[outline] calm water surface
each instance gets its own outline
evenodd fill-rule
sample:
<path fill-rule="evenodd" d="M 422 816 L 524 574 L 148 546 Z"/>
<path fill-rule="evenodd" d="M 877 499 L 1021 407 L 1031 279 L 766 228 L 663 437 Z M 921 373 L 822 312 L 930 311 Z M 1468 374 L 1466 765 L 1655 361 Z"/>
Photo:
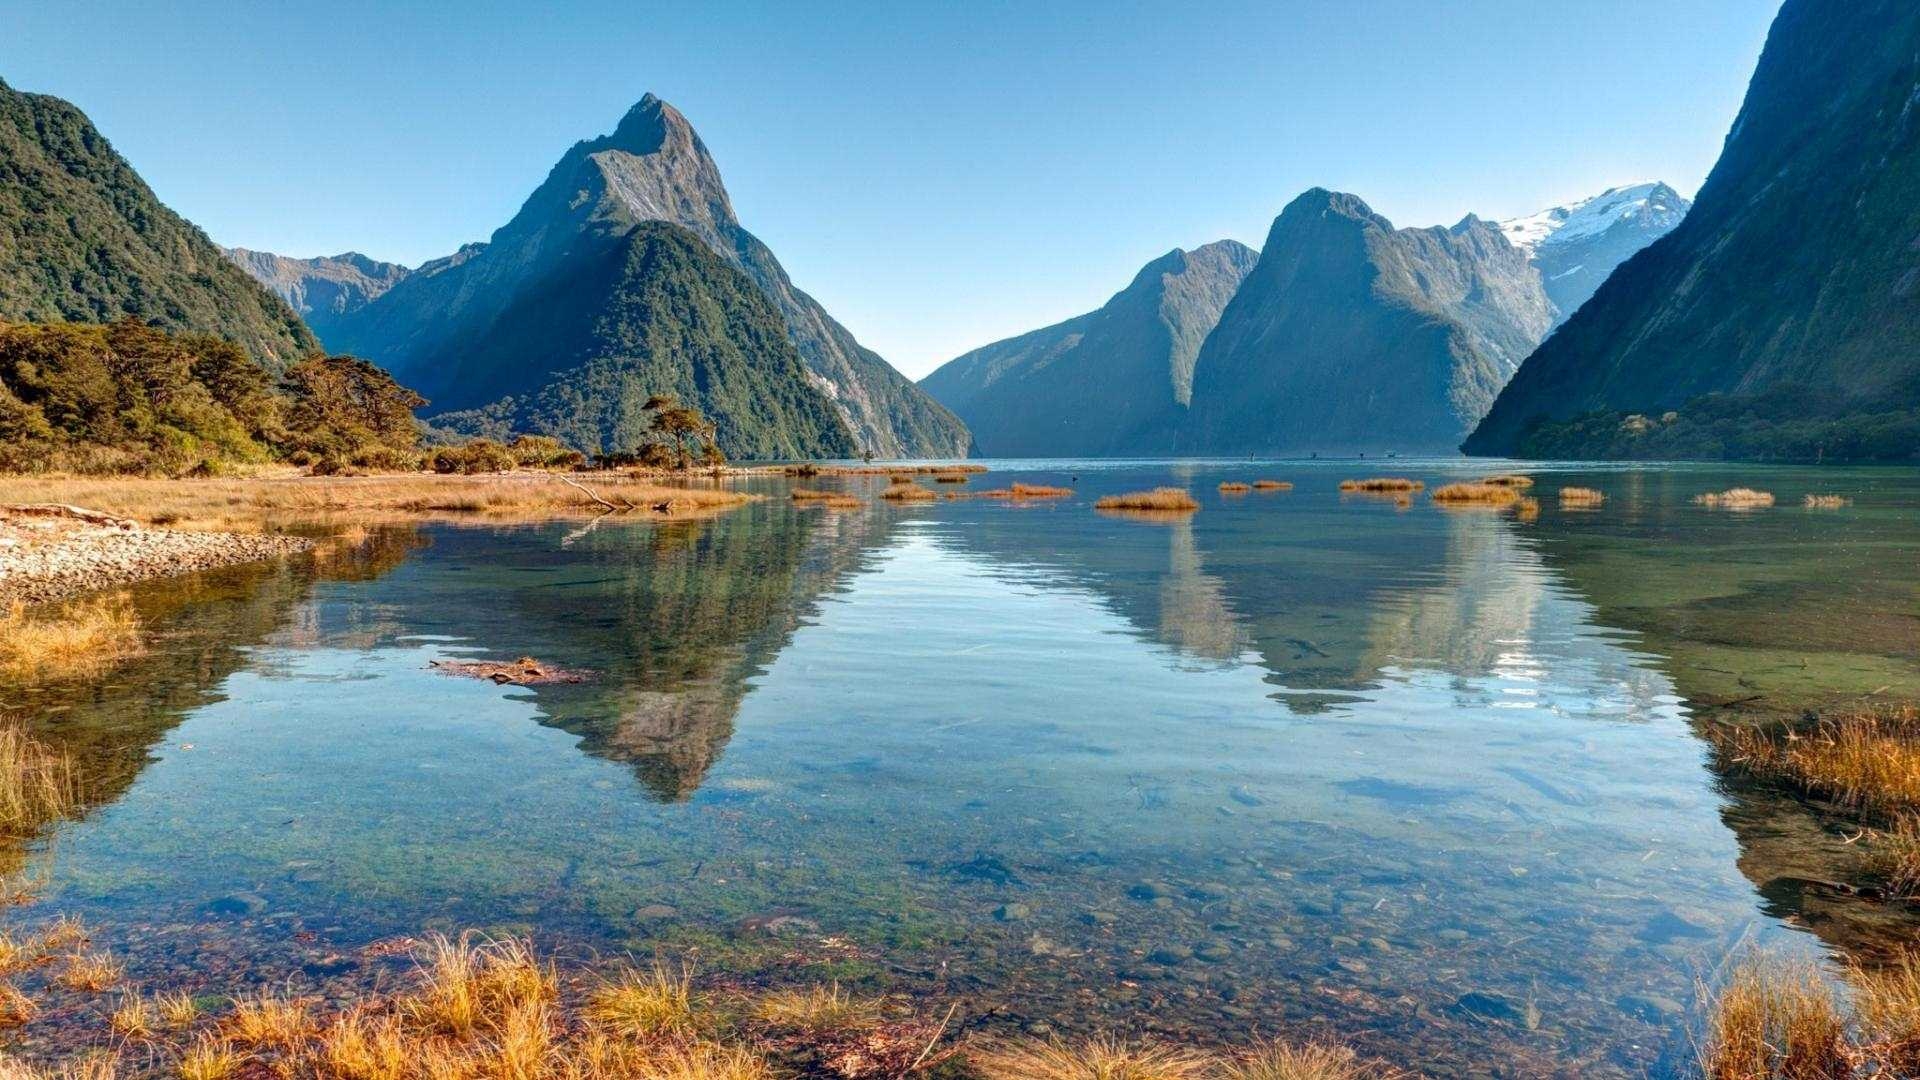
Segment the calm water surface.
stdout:
<path fill-rule="evenodd" d="M 1876 692 L 1920 696 L 1915 627 L 1920 475 L 1908 471 L 1614 470 L 1540 474 L 1540 494 L 1576 482 L 1610 492 L 1599 513 L 1544 512 L 1538 523 L 1337 494 L 1339 478 L 1384 470 L 1433 480 L 1480 467 L 1408 463 L 1001 463 L 974 488 L 1020 479 L 1075 485 L 1076 499 L 1024 507 L 971 500 L 833 513 L 792 507 L 772 480 L 766 500 L 712 522 L 393 527 L 310 562 L 247 568 L 149 587 L 137 599 L 161 640 L 106 687 L 14 695 L 38 728 L 83 755 L 98 804 L 32 853 L 53 875 L 31 918 L 71 910 L 98 924 L 144 983 L 226 991 L 251 978 L 346 990 L 405 970 L 364 947 L 392 937 L 473 926 L 528 934 L 568 956 L 692 954 L 705 972 L 769 981 L 827 980 L 965 1005 L 989 1029 L 1148 1031 L 1220 1040 L 1332 1032 L 1435 1076 L 1668 1075 L 1683 1057 L 1696 985 L 1748 944 L 1801 951 L 1912 934 L 1907 912 L 1836 907 L 1797 884 L 1847 857 L 1832 828 L 1780 799 L 1723 785 L 1691 723 L 1701 710 L 1780 708 Z M 594 672 L 582 685 L 506 688 L 431 671 L 434 659 L 525 655 Z M 1191 485 L 1205 506 L 1187 521 L 1139 521 L 1093 513 L 1097 494 L 1167 483 Z M 1747 515 L 1691 507 L 1691 494 L 1737 482 L 1773 488 L 1783 505 Z M 1218 496 L 1220 479 L 1290 478 L 1293 492 Z M 1797 506 L 1805 490 L 1847 492 L 1855 506 L 1817 515 Z"/>

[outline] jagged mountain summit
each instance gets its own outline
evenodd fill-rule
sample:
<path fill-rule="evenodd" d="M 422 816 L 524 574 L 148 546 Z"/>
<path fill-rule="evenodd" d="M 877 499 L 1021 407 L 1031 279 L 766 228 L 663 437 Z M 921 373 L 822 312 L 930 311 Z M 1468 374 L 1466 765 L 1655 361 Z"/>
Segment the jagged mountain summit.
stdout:
<path fill-rule="evenodd" d="M 1621 263 L 1677 226 L 1693 204 L 1668 185 L 1656 180 L 1611 188 L 1595 196 L 1498 223 L 1511 244 L 1527 253 L 1541 273 L 1544 290 L 1556 308 L 1556 327 L 1582 306 Z"/>
<path fill-rule="evenodd" d="M 295 258 L 239 247 L 221 248 L 225 256 L 289 304 L 324 343 L 337 332 L 341 318 L 353 314 L 381 296 L 411 273 L 406 266 L 373 259 L 356 252 L 313 258 Z"/>
<path fill-rule="evenodd" d="M 688 121 L 668 104 L 650 94 L 631 109 L 611 134 L 575 145 L 488 244 L 409 275 L 378 299 L 343 319 L 328 346 L 374 358 L 429 396 L 437 410 L 510 412 L 550 389 L 564 390 L 570 374 L 588 361 L 609 359 L 595 350 L 633 349 L 661 339 L 616 297 L 582 315 L 597 320 L 570 340 L 593 343 L 587 353 L 549 355 L 523 328 L 538 319 L 526 302 L 534 295 L 563 296 L 574 277 L 627 290 L 641 289 L 644 265 L 613 273 L 608 267 L 632 251 L 626 240 L 640 224 L 659 223 L 684 231 L 751 283 L 777 310 L 813 391 L 831 404 L 853 441 L 848 447 L 891 457 L 965 456 L 971 443 L 961 421 L 859 343 L 808 295 L 794 287 L 773 253 L 737 221 L 716 164 Z M 742 363 L 780 366 L 779 360 L 745 348 L 743 339 L 730 343 Z M 697 353 L 709 344 L 695 339 L 682 344 Z M 726 319 L 704 318 L 708 326 L 726 325 Z M 811 446 L 820 431 L 797 441 Z"/>
<path fill-rule="evenodd" d="M 1241 243 L 1224 239 L 1189 251 L 1176 249 L 1144 266 L 1128 286 L 1096 311 L 965 353 L 928 376 L 920 384 L 967 423 L 981 452 L 995 456 L 1044 456 L 1162 454 L 1174 452 L 1191 394 L 1195 359 L 1205 338 L 1259 256 Z"/>
<path fill-rule="evenodd" d="M 1638 456 L 1637 442 L 1693 457 L 1775 451 L 1738 449 L 1763 420 L 1777 425 L 1781 451 L 1798 456 L 1861 456 L 1857 437 L 1903 429 L 1891 421 L 1845 430 L 1849 418 L 1914 410 L 1920 403 L 1920 67 L 1920 7 L 1909 0 L 1787 0 L 1778 14 L 1723 152 L 1684 220 L 1673 231 L 1624 263 L 1580 310 L 1531 356 L 1464 447 L 1472 454 L 1599 453 Z M 1623 414 L 1604 428 L 1535 439 L 1545 428 L 1589 414 Z M 1674 434 L 1697 408 L 1729 415 L 1725 431 L 1703 422 L 1687 440 Z M 1836 439 L 1813 438 L 1814 420 L 1826 422 Z"/>
<path fill-rule="evenodd" d="M 1397 228 L 1356 196 L 1314 188 L 1295 199 L 1275 220 L 1256 267 L 1247 276 L 1198 354 L 1181 452 L 1242 453 L 1451 448 L 1478 419 L 1518 365 L 1547 332 L 1555 315 L 1537 271 L 1497 226 L 1471 215 L 1451 228 Z"/>
<path fill-rule="evenodd" d="M 77 107 L 56 97 L 18 92 L 0 80 L 0 319 L 40 322 L 109 322 L 128 317 L 165 329 L 211 333 L 234 341 L 270 367 L 282 368 L 319 344 L 291 308 L 229 262 L 202 231 L 165 206 Z"/>

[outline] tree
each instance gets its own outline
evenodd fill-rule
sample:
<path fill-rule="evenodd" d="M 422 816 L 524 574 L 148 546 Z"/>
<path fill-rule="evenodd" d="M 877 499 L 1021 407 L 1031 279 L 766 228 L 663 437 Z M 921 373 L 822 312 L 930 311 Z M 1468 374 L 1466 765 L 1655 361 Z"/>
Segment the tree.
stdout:
<path fill-rule="evenodd" d="M 290 447 L 325 460 L 386 467 L 398 466 L 415 453 L 421 436 L 412 411 L 428 403 L 422 396 L 396 382 L 388 373 L 366 360 L 346 355 L 326 356 L 316 355 L 293 366 L 287 372 L 282 385 L 290 400 L 287 415 Z"/>
<path fill-rule="evenodd" d="M 717 464 L 725 460 L 715 440 L 717 425 L 704 417 L 697 408 L 682 405 L 672 395 L 653 395 L 642 407 L 654 414 L 649 430 L 675 452 L 678 469 L 689 469 L 696 456 L 703 461 Z"/>

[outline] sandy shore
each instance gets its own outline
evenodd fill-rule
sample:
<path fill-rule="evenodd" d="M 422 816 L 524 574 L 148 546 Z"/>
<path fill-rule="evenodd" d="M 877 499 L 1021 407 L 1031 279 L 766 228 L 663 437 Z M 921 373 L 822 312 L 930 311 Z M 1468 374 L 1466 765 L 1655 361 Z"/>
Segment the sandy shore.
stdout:
<path fill-rule="evenodd" d="M 312 540 L 280 535 L 182 531 L 153 528 L 79 508 L 54 504 L 0 505 L 0 604 L 48 602 L 111 586 L 309 551 Z"/>

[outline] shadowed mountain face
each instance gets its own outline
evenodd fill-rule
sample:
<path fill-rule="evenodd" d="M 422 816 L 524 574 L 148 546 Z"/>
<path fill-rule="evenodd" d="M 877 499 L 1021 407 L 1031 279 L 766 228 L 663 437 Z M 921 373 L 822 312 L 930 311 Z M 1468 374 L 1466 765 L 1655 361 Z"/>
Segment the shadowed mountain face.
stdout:
<path fill-rule="evenodd" d="M 1756 395 L 1777 387 L 1808 386 L 1839 392 L 1853 414 L 1911 408 L 1920 398 L 1920 175 L 1920 6 L 1900 0 L 1836 4 L 1813 0 L 1788 0 L 1780 11 L 1720 159 L 1686 218 L 1673 232 L 1624 264 L 1574 317 L 1529 358 L 1464 448 L 1479 455 L 1524 452 L 1530 428 L 1598 410 L 1658 414 L 1710 393 Z"/>
<path fill-rule="evenodd" d="M 19 93 L 0 81 L 0 319 L 34 322 L 109 322 L 128 317 L 169 330 L 211 333 L 238 343 L 265 364 L 279 370 L 318 344 L 294 311 L 229 262 L 203 232 L 164 206 L 79 109 L 52 96 Z"/>
<path fill-rule="evenodd" d="M 1247 277 L 1198 355 L 1183 453 L 1236 453 L 1355 449 L 1449 448 L 1478 420 L 1515 368 L 1547 331 L 1554 311 L 1526 254 L 1511 245 L 1496 226 L 1470 216 L 1452 228 L 1396 229 L 1355 196 L 1314 189 L 1294 200 L 1275 221 L 1257 266 Z"/>
<path fill-rule="evenodd" d="M 688 122 L 669 105 L 650 95 L 631 110 L 612 134 L 573 146 L 512 220 L 485 245 L 416 272 L 345 321 L 328 346 L 374 358 L 430 398 L 438 410 L 467 410 L 495 404 L 505 393 L 526 393 L 528 388 L 508 385 L 525 365 L 552 366 L 539 341 L 515 339 L 522 330 L 508 321 L 537 292 L 564 294 L 576 276 L 604 277 L 604 260 L 642 223 L 666 224 L 686 231 L 771 301 L 806 369 L 806 380 L 836 409 L 859 446 L 883 456 L 964 456 L 970 443 L 960 421 L 857 342 L 810 297 L 793 286 L 772 253 L 736 220 L 718 169 Z M 604 339 L 645 336 L 649 324 L 612 302 L 576 332 Z M 496 350 L 487 369 L 477 368 L 468 355 L 493 337 L 513 343 L 510 356 Z M 747 356 L 750 365 L 784 364 L 784 357 Z M 707 339 L 684 342 L 694 352 L 709 347 Z"/>
<path fill-rule="evenodd" d="M 1146 265 L 1128 286 L 1097 311 L 962 355 L 927 377 L 920 385 L 967 422 L 982 452 L 996 456 L 1165 454 L 1171 452 L 1191 397 L 1194 363 L 1203 341 L 1259 256 L 1242 244 L 1225 239 L 1188 252 L 1177 249 Z"/>
<path fill-rule="evenodd" d="M 353 251 L 334 256 L 300 259 L 237 247 L 220 249 L 234 263 L 290 305 L 323 342 L 336 335 L 341 320 L 377 299 L 411 272 L 406 267 L 369 258 Z"/>

